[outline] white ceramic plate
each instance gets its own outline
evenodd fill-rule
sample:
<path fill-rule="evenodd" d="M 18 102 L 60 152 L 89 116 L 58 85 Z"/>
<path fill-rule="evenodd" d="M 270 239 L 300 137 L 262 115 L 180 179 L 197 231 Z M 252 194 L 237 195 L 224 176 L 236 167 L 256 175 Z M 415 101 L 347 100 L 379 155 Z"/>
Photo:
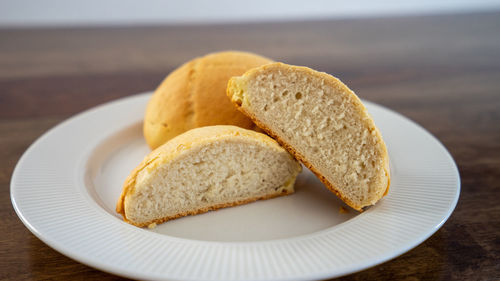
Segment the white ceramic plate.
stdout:
<path fill-rule="evenodd" d="M 460 187 L 459 176 L 455 163 L 444 147 L 432 136 L 419 126 L 398 114 L 372 103 L 364 102 L 385 139 L 390 154 L 392 182 L 389 194 L 377 204 L 360 214 L 350 208 L 347 214 L 338 212 L 343 203 L 331 193 L 306 168 L 297 180 L 296 193 L 292 195 L 179 219 L 165 223 L 152 230 L 138 228 L 123 222 L 114 209 L 124 179 L 149 151 L 142 137 L 141 124 L 145 106 L 151 93 L 146 93 L 105 104 L 75 116 L 52 129 L 37 140 L 25 153 L 16 166 L 11 183 L 11 199 L 18 216 L 35 235 L 54 249 L 78 261 L 101 270 L 123 276 L 140 279 L 280 280 L 321 279 L 339 276 L 362 270 L 381 263 L 402 254 L 428 238 L 447 220 L 457 203 Z"/>

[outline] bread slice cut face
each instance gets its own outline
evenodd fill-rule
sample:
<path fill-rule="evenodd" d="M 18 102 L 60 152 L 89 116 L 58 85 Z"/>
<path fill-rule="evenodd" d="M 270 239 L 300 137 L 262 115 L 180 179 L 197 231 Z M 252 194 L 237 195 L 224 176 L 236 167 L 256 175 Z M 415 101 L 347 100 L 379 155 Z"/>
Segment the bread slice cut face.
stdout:
<path fill-rule="evenodd" d="M 281 63 L 273 63 L 249 70 L 242 76 L 231 78 L 228 84 L 227 94 L 238 108 L 264 130 L 273 137 L 306 166 L 312 170 L 327 187 L 351 207 L 360 211 L 365 207 L 375 204 L 388 191 L 390 179 L 389 170 L 389 160 L 386 147 L 379 131 L 359 98 L 345 85 L 333 76 L 304 67 L 288 65 Z"/>
<path fill-rule="evenodd" d="M 301 169 L 301 165 L 284 149 L 276 141 L 264 134 L 232 126 L 221 125 L 197 128 L 186 132 L 172 139 L 150 153 L 134 171 L 129 175 L 124 184 L 122 193 L 117 203 L 116 211 L 122 215 L 125 221 L 137 226 L 147 226 L 154 223 L 159 223 L 184 216 L 201 213 L 220 208 L 238 205 L 262 199 L 266 199 L 293 193 L 295 180 Z"/>

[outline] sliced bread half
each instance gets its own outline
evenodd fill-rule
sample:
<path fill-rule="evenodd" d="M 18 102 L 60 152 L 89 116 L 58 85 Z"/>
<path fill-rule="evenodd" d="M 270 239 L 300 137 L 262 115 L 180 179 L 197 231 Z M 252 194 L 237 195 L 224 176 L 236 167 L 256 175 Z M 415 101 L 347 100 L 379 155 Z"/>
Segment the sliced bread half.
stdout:
<path fill-rule="evenodd" d="M 121 196 L 117 202 L 116 211 L 122 215 L 125 221 L 137 226 L 145 226 L 188 215 L 197 214 L 224 207 L 239 205 L 261 199 L 266 199 L 293 193 L 295 179 L 301 170 L 301 165 L 284 149 L 276 141 L 264 134 L 232 126 L 211 126 L 190 130 L 172 139 L 150 153 L 134 171 L 126 178 Z"/>
<path fill-rule="evenodd" d="M 316 174 L 327 187 L 354 209 L 361 211 L 364 207 L 375 204 L 388 191 L 390 179 L 387 149 L 379 131 L 359 98 L 345 85 L 333 76 L 307 68 L 277 63 L 273 63 L 249 70 L 242 76 L 229 79 L 227 94 L 238 108 L 264 130 L 272 136 Z"/>

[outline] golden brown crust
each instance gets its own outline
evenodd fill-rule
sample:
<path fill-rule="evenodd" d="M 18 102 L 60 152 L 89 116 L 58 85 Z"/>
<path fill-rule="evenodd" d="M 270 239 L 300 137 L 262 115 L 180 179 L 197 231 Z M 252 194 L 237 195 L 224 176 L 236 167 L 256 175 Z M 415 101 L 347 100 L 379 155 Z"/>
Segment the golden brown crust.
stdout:
<path fill-rule="evenodd" d="M 293 192 L 287 192 L 287 190 L 283 190 L 283 192 L 279 194 L 273 194 L 266 196 L 259 197 L 236 201 L 231 203 L 218 204 L 198 209 L 194 211 L 189 212 L 184 212 L 177 214 L 174 216 L 170 216 L 159 219 L 154 220 L 144 223 L 138 224 L 128 220 L 124 215 L 124 221 L 130 224 L 140 227 L 144 227 L 154 223 L 159 224 L 164 222 L 182 217 L 191 215 L 195 215 L 224 208 L 236 206 L 245 204 L 253 202 L 260 200 L 265 200 L 287 195 L 293 194 Z"/>
<path fill-rule="evenodd" d="M 169 74 L 156 90 L 147 106 L 144 122 L 143 132 L 148 145 L 153 149 L 159 146 L 170 139 L 192 128 L 214 125 L 234 125 L 251 130 L 257 127 L 247 117 L 235 109 L 227 99 L 225 93 L 227 82 L 232 76 L 240 75 L 249 69 L 272 62 L 270 59 L 250 53 L 231 51 L 209 54 L 203 57 L 196 58 L 184 64 Z"/>
<path fill-rule="evenodd" d="M 242 103 L 233 99 L 233 94 L 231 90 L 238 87 L 234 85 L 235 81 L 235 77 L 229 80 L 226 93 L 229 98 L 236 107 L 240 111 L 247 116 L 258 126 L 279 143 L 298 160 L 304 164 L 309 170 L 311 170 L 326 187 L 349 206 L 361 213 L 366 206 L 361 206 L 356 204 L 352 201 L 341 194 L 338 188 L 336 187 L 323 176 L 307 159 L 289 144 L 287 143 L 267 126 L 258 120 L 256 116 L 242 107 Z M 251 69 L 242 76 L 249 76 L 258 71 L 264 69 L 276 66 L 292 67 L 298 69 L 304 70 L 309 73 L 320 76 L 327 80 L 332 80 L 338 85 L 344 88 L 344 91 L 351 92 L 360 106 L 364 106 L 358 97 L 339 80 L 328 74 L 322 72 L 318 72 L 306 67 L 292 66 L 278 62 Z M 388 182 L 383 195 L 384 197 L 388 192 L 390 184 L 390 177 L 388 164 L 387 160 L 387 165 L 384 169 Z M 378 139 L 382 140 L 381 134 L 373 124 L 373 129 L 377 135 Z M 385 156 L 387 155 L 387 151 L 384 143 L 383 147 Z"/>

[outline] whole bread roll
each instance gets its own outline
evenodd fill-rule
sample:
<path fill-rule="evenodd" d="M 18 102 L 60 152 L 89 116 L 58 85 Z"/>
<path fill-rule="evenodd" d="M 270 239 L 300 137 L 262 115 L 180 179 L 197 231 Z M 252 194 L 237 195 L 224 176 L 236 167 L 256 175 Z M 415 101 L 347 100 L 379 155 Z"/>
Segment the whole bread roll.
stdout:
<path fill-rule="evenodd" d="M 203 57 L 196 58 L 184 64 L 169 74 L 156 90 L 148 104 L 146 110 L 143 128 L 144 137 L 149 146 L 153 149 L 185 131 L 198 127 L 214 125 L 234 125 L 248 129 L 255 129 L 256 127 L 251 120 L 237 110 L 226 96 L 226 86 L 229 78 L 242 74 L 252 68 L 273 62 L 269 59 L 252 53 L 232 51 L 228 51 L 209 54 Z"/>
<path fill-rule="evenodd" d="M 345 85 L 333 76 L 304 67 L 288 65 L 281 63 L 272 63 L 248 71 L 242 76 L 233 78 L 228 82 L 227 94 L 241 111 L 254 120 L 254 122 L 272 136 L 307 166 L 333 192 L 354 209 L 361 211 L 364 207 L 373 205 L 388 192 L 390 182 L 388 153 L 384 142 L 378 129 L 359 98 Z"/>
<path fill-rule="evenodd" d="M 266 199 L 289 194 L 294 192 L 294 182 L 301 169 L 301 165 L 284 149 L 276 141 L 264 134 L 234 126 L 220 125 L 193 129 L 174 138 L 151 152 L 142 162 L 126 179 L 121 196 L 117 202 L 116 211 L 121 214 L 126 222 L 138 226 L 147 226 L 183 216 L 201 213 L 220 208 L 238 205 L 261 199 Z"/>

